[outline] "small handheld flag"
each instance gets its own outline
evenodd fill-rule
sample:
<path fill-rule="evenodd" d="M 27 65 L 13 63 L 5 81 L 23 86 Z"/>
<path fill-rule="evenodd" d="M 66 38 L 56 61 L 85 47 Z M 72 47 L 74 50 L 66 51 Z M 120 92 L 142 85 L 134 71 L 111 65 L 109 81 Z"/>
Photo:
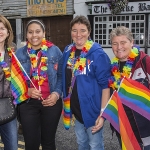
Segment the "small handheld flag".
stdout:
<path fill-rule="evenodd" d="M 108 104 L 105 109 L 102 115 L 104 117 L 109 121 L 120 134 L 121 136 L 122 146 L 122 150 L 141 150 L 141 149 L 135 136 L 132 129 L 128 119 L 121 102 L 119 97 L 117 91 L 114 91 L 114 92 L 108 103 Z"/>

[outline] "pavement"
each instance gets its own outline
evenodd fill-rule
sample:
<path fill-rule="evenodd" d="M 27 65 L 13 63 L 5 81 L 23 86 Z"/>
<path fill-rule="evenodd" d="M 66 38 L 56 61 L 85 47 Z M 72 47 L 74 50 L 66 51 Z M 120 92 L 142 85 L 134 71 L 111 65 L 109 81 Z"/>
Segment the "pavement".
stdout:
<path fill-rule="evenodd" d="M 62 123 L 62 118 L 61 118 L 59 123 L 56 135 L 56 144 L 57 150 L 75 150 L 79 149 L 77 147 L 76 138 L 73 127 L 72 126 L 69 130 L 65 130 Z M 105 121 L 104 128 L 104 142 L 105 150 L 121 150 L 119 146 L 118 140 L 117 139 L 115 135 L 115 133 L 112 139 L 112 134 L 109 126 L 109 122 L 107 121 Z M 24 142 L 23 137 L 24 136 L 20 135 L 18 137 L 19 142 L 18 140 L 18 148 L 19 146 L 18 150 L 24 150 Z M 4 150 L 2 142 L 0 140 L 0 150 Z M 41 148 L 39 149 L 41 150 Z"/>
<path fill-rule="evenodd" d="M 72 126 L 69 130 L 65 130 L 62 123 L 62 120 L 60 120 L 59 126 L 57 130 L 56 138 L 56 142 L 57 150 L 75 150 L 79 149 L 77 147 L 76 139 L 73 127 Z M 119 144 L 117 138 L 115 134 L 114 134 L 112 139 L 112 134 L 109 126 L 109 122 L 107 121 L 105 121 L 104 128 L 104 144 L 105 150 L 121 150 L 119 146 Z"/>

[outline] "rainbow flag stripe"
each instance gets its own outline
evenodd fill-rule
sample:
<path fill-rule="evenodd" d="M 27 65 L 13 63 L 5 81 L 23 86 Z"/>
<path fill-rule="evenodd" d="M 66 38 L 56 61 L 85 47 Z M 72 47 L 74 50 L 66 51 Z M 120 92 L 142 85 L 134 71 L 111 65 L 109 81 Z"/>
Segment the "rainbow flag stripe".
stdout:
<path fill-rule="evenodd" d="M 119 125 L 118 111 L 117 100 L 115 96 L 113 94 L 111 98 L 111 99 L 108 104 L 107 107 L 108 108 L 104 110 L 106 111 L 104 111 L 102 116 L 106 118 L 108 121 L 109 119 L 109 121 L 114 127 L 118 132 L 120 132 Z"/>
<path fill-rule="evenodd" d="M 150 90 L 140 83 L 134 80 L 128 78 L 124 78 L 120 86 L 120 88 L 118 92 L 120 98 L 123 104 L 127 106 L 135 111 L 139 113 L 149 120 L 150 120 Z"/>
<path fill-rule="evenodd" d="M 28 99 L 29 98 L 28 94 L 27 96 L 28 88 L 25 77 L 19 65 L 19 64 L 15 58 L 13 54 L 11 60 L 11 85 L 12 95 L 14 96 L 14 100 L 13 102 L 14 104 L 18 104 Z"/>
<path fill-rule="evenodd" d="M 104 117 L 109 121 L 112 122 L 113 119 L 113 122 L 118 123 L 117 127 L 119 127 L 119 129 L 116 128 L 116 125 L 112 124 L 117 131 L 119 131 L 119 132 L 121 136 L 122 146 L 122 150 L 141 150 L 141 149 L 135 136 L 132 129 L 130 124 L 123 107 L 118 94 L 117 91 L 115 91 L 112 96 L 109 102 L 102 115 Z M 113 111 L 109 111 L 107 110 L 111 108 L 110 106 L 109 108 L 109 104 L 112 105 L 113 103 L 113 107 L 117 108 L 115 109 L 117 112 L 119 114 L 115 116 L 118 116 L 118 120 L 120 121 L 116 122 L 115 119 L 112 114 Z M 114 118 L 111 118 L 112 117 Z"/>

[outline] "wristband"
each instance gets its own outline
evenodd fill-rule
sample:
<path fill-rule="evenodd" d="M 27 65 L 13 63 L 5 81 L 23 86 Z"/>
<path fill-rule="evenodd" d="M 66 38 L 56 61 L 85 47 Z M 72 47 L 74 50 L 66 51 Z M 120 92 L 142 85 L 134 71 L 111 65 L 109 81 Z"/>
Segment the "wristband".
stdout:
<path fill-rule="evenodd" d="M 107 119 L 103 117 L 102 114 L 104 112 L 105 108 L 101 108 L 101 112 L 100 117 L 101 117 L 105 120 L 104 121 Z"/>
<path fill-rule="evenodd" d="M 105 109 L 106 108 L 101 108 L 101 112 L 103 112 Z"/>

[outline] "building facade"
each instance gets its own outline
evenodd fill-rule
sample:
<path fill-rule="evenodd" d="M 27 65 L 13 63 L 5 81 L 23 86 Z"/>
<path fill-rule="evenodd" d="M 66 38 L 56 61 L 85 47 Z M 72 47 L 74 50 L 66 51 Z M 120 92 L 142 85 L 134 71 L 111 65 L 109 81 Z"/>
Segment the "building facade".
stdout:
<path fill-rule="evenodd" d="M 84 0 L 84 3 L 83 0 L 79 5 L 78 2 L 75 6 L 80 5 L 80 8 L 85 7 L 87 8 L 82 9 L 78 9 L 78 7 L 75 7 L 75 11 L 77 15 L 81 14 L 87 16 L 91 22 L 92 30 L 91 36 L 94 41 L 100 43 L 106 52 L 109 56 L 111 58 L 114 56 L 111 49 L 111 46 L 109 38 L 109 34 L 113 28 L 114 28 L 118 26 L 125 26 L 129 28 L 132 32 L 134 37 L 134 43 L 140 46 L 142 50 L 149 54 L 150 56 L 150 1 L 148 0 L 129 0 L 128 4 L 120 13 L 113 15 L 112 14 L 110 9 L 107 0 Z"/>
<path fill-rule="evenodd" d="M 0 0 L 0 14 L 5 16 L 10 22 L 12 26 L 14 33 L 15 36 L 14 41 L 17 45 L 18 49 L 21 45 L 21 42 L 26 41 L 26 30 L 25 28 L 27 23 L 30 19 L 34 19 L 36 18 L 42 20 L 46 26 L 46 39 L 50 40 L 51 41 L 56 45 L 63 51 L 64 47 L 70 43 L 71 42 L 71 38 L 69 28 L 69 24 L 73 17 L 74 11 L 74 1 L 72 0 Z"/>
<path fill-rule="evenodd" d="M 77 15 L 85 15 L 90 21 L 92 29 L 91 38 L 96 42 L 100 43 L 111 59 L 114 56 L 111 47 L 109 39 L 109 34 L 113 28 L 118 26 L 123 25 L 130 28 L 133 33 L 135 44 L 137 44 L 142 48 L 140 49 L 144 51 L 150 55 L 150 0 L 129 0 L 128 4 L 120 13 L 113 15 L 110 10 L 108 4 L 109 4 L 107 0 L 0 0 L 0 14 L 4 15 L 10 21 L 13 28 L 14 34 L 15 36 L 14 41 L 19 48 L 22 41 L 26 41 L 25 36 L 26 38 L 26 31 L 25 27 L 27 23 L 30 19 L 36 18 L 41 20 L 45 23 L 46 27 L 46 38 L 51 41 L 59 47 L 63 51 L 65 46 L 71 42 L 70 29 L 69 24 L 72 19 Z"/>

